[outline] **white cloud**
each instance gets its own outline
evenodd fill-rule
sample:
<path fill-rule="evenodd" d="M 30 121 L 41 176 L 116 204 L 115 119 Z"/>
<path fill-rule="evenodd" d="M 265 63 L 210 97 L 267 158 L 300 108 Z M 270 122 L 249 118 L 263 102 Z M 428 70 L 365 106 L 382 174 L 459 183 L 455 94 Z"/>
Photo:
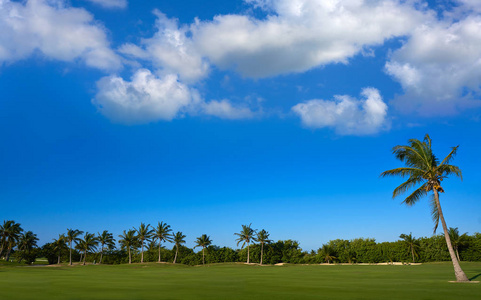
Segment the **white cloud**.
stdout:
<path fill-rule="evenodd" d="M 364 99 L 360 100 L 344 95 L 336 95 L 333 100 L 312 100 L 292 106 L 292 111 L 300 117 L 303 125 L 310 128 L 323 128 L 327 127 L 334 128 L 338 134 L 347 135 L 366 135 L 376 133 L 383 129 L 386 129 L 388 125 L 386 120 L 387 112 L 387 106 L 383 101 L 377 89 L 373 88 L 364 88 L 361 93 Z"/>
<path fill-rule="evenodd" d="M 250 108 L 241 106 L 233 106 L 232 103 L 227 100 L 217 101 L 214 100 L 204 104 L 203 111 L 204 114 L 218 117 L 222 119 L 228 119 L 232 120 L 241 119 L 249 119 L 254 117 L 254 113 L 252 112 Z"/>
<path fill-rule="evenodd" d="M 94 3 L 103 7 L 108 8 L 122 9 L 127 7 L 127 0 L 85 0 Z"/>
<path fill-rule="evenodd" d="M 202 57 L 194 47 L 191 39 L 187 36 L 188 28 L 184 26 L 179 28 L 177 20 L 168 18 L 159 11 L 154 11 L 157 17 L 156 23 L 157 33 L 151 38 L 141 40 L 141 47 L 133 44 L 124 44 L 120 49 L 121 53 L 132 56 L 139 59 L 153 61 L 154 65 L 159 68 L 165 73 L 177 73 L 183 81 L 194 82 L 207 76 L 209 68 L 208 64 Z"/>
<path fill-rule="evenodd" d="M 413 31 L 410 39 L 398 50 L 393 53 L 391 58 L 386 64 L 386 72 L 400 82 L 406 94 L 397 97 L 393 103 L 397 109 L 406 112 L 416 112 L 423 115 L 444 115 L 453 114 L 461 110 L 475 106 L 480 106 L 479 95 L 481 84 L 481 15 L 472 15 L 454 23 L 442 21 L 419 27 Z"/>
<path fill-rule="evenodd" d="M 346 63 L 350 57 L 362 52 L 367 47 L 381 44 L 387 39 L 408 34 L 415 26 L 430 17 L 402 1 L 391 0 L 379 1 L 347 0 L 326 0 L 322 1 L 312 0 L 246 0 L 251 4 L 265 9 L 269 14 L 266 19 L 257 19 L 243 15 L 224 15 L 216 16 L 213 21 L 198 21 L 191 26 L 192 36 L 196 48 L 213 63 L 222 68 L 234 68 L 247 77 L 264 77 L 293 72 L 302 72 L 315 67 L 331 63 Z"/>
<path fill-rule="evenodd" d="M 130 82 L 116 76 L 111 76 L 105 77 L 97 82 L 98 91 L 93 102 L 100 112 L 114 122 L 130 124 L 141 123 L 146 123 L 161 120 L 169 121 L 183 114 L 199 101 L 199 97 L 195 91 L 190 89 L 185 85 L 179 82 L 177 76 L 172 74 L 161 77 L 157 77 L 148 70 L 144 69 L 139 69 L 132 77 Z"/>
<path fill-rule="evenodd" d="M 101 113 L 114 122 L 128 124 L 139 124 L 160 121 L 170 121 L 175 118 L 181 117 L 186 114 L 197 115 L 208 115 L 226 119 L 246 119 L 254 117 L 254 113 L 247 106 L 236 106 L 227 100 L 205 102 L 199 95 L 197 91 L 180 82 L 175 74 L 156 76 L 146 69 L 140 69 L 132 76 L 131 81 L 127 81 L 117 76 L 107 76 L 97 82 L 98 92 L 92 101 Z"/>
<path fill-rule="evenodd" d="M 63 0 L 30 0 L 24 3 L 14 2 L 6 0 L 0 0 L 0 63 L 4 62 L 8 63 L 27 58 L 38 51 L 47 58 L 64 61 L 73 61 L 79 59 L 83 60 L 88 66 L 106 70 L 115 70 L 121 67 L 121 60 L 110 48 L 106 36 L 105 29 L 95 23 L 92 15 L 83 9 L 67 7 Z"/>

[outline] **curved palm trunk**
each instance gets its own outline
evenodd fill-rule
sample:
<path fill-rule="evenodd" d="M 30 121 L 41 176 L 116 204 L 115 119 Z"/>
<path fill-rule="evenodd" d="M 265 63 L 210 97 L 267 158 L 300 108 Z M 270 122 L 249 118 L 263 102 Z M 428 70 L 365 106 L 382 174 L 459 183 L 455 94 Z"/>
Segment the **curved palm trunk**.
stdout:
<path fill-rule="evenodd" d="M 143 263 L 144 254 L 143 247 L 144 249 L 144 244 L 142 240 L 141 253 L 141 263 Z"/>
<path fill-rule="evenodd" d="M 70 240 L 69 251 L 69 265 L 72 265 L 72 243 Z"/>
<path fill-rule="evenodd" d="M 129 246 L 128 250 L 129 254 L 129 264 L 131 264 L 131 250 Z"/>
<path fill-rule="evenodd" d="M 85 250 L 84 254 L 83 265 L 86 265 L 86 258 L 87 250 Z"/>
<path fill-rule="evenodd" d="M 261 243 L 261 252 L 260 265 L 264 264 L 263 263 L 263 247 L 264 243 Z"/>
<path fill-rule="evenodd" d="M 413 261 L 414 264 L 415 262 L 414 247 L 414 246 L 415 245 L 411 245 L 411 249 Z"/>
<path fill-rule="evenodd" d="M 205 256 L 204 251 L 205 247 L 204 246 L 202 250 L 203 258 L 203 265 L 205 265 Z"/>
<path fill-rule="evenodd" d="M 161 245 L 159 241 L 158 257 L 158 261 L 160 264 L 161 260 Z"/>
<path fill-rule="evenodd" d="M 104 251 L 103 247 L 102 245 L 100 259 L 99 264 L 103 263 L 102 262 L 103 254 L 103 249 Z"/>
<path fill-rule="evenodd" d="M 247 264 L 251 263 L 250 262 L 250 257 L 249 246 L 249 242 L 248 244 L 248 248 L 247 246 L 248 251 L 247 260 Z"/>
<path fill-rule="evenodd" d="M 446 241 L 449 252 L 453 263 L 456 279 L 458 281 L 469 281 L 469 280 L 466 275 L 463 271 L 461 267 L 454 251 L 452 245 L 449 235 L 448 230 L 442 211 L 440 204 L 438 191 L 434 188 L 433 190 L 435 198 L 435 200 L 439 215 L 443 228 Z"/>
<path fill-rule="evenodd" d="M 178 251 L 178 247 L 176 244 L 176 251 L 173 263 L 175 264 L 176 262 Z"/>

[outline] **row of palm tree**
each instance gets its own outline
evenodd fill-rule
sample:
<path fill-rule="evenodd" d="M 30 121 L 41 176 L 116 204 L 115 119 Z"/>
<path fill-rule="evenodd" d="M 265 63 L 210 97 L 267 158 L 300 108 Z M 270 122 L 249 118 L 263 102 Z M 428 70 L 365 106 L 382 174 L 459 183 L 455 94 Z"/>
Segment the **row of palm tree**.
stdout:
<path fill-rule="evenodd" d="M 240 233 L 235 233 L 233 234 L 239 237 L 236 240 L 238 245 L 242 243 L 241 249 L 247 244 L 247 264 L 251 263 L 250 262 L 250 254 L 249 247 L 251 242 L 259 242 L 261 245 L 261 254 L 260 263 L 262 266 L 263 260 L 264 244 L 268 244 L 273 241 L 269 239 L 269 233 L 263 229 L 258 231 L 251 228 L 252 223 L 248 225 L 242 225 L 242 229 Z"/>
<path fill-rule="evenodd" d="M 37 243 L 38 239 L 36 234 L 31 231 L 24 231 L 20 224 L 12 220 L 4 220 L 3 224 L 0 227 L 0 258 L 5 253 L 4 258 L 8 261 L 10 257 L 11 252 L 15 246 L 18 250 L 26 252 L 27 254 L 35 247 L 37 247 Z"/>

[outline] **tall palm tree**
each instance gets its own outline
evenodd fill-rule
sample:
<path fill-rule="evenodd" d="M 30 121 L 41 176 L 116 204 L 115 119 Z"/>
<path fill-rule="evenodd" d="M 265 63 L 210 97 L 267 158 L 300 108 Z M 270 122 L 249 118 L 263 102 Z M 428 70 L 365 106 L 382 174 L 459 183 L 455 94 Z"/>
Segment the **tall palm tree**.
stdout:
<path fill-rule="evenodd" d="M 73 230 L 74 229 L 67 229 L 67 232 L 66 237 L 69 244 L 69 265 L 72 265 L 72 243 L 74 242 L 77 244 L 80 240 L 79 236 L 84 232 L 77 229 Z"/>
<path fill-rule="evenodd" d="M 36 233 L 35 235 L 32 231 L 28 231 L 26 232 L 20 236 L 18 244 L 18 249 L 28 255 L 34 247 L 37 247 L 37 243 L 38 239 Z M 21 258 L 20 261 L 22 260 Z"/>
<path fill-rule="evenodd" d="M 419 246 L 416 239 L 412 236 L 412 233 L 408 234 L 410 235 L 402 234 L 401 233 L 400 237 L 408 247 L 412 255 L 413 263 L 415 263 L 415 256 L 418 256 L 416 249 L 419 249 Z"/>
<path fill-rule="evenodd" d="M 131 258 L 131 248 L 137 244 L 137 236 L 135 235 L 136 231 L 131 229 L 132 230 L 127 231 L 127 232 L 124 230 L 122 235 L 119 235 L 119 242 L 122 248 L 126 248 L 128 251 L 129 259 L 129 263 L 130 265 L 132 261 Z"/>
<path fill-rule="evenodd" d="M 0 250 L 0 256 L 3 252 L 5 248 L 7 251 L 5 256 L 5 260 L 8 261 L 10 256 L 11 251 L 16 244 L 17 244 L 21 234 L 23 231 L 20 224 L 10 220 L 8 221 L 4 221 L 4 225 L 0 227 L 0 240 L 2 243 Z"/>
<path fill-rule="evenodd" d="M 462 269 L 456 257 L 449 235 L 448 230 L 441 207 L 439 197 L 439 193 L 445 192 L 441 186 L 441 181 L 451 175 L 459 176 L 462 180 L 462 173 L 459 167 L 449 164 L 456 154 L 459 146 L 453 147 L 450 153 L 440 162 L 433 152 L 431 147 L 432 141 L 427 133 L 422 141 L 415 139 L 410 139 L 408 145 L 399 145 L 394 147 L 392 151 L 396 158 L 405 163 L 406 167 L 402 167 L 386 171 L 380 174 L 382 177 L 391 176 L 409 177 L 406 181 L 393 190 L 393 198 L 397 197 L 412 188 L 418 187 L 402 202 L 410 206 L 413 205 L 424 196 L 432 192 L 433 197 L 431 202 L 433 219 L 435 223 L 435 231 L 440 219 L 443 229 L 448 249 L 452 260 L 457 281 L 469 281 Z"/>
<path fill-rule="evenodd" d="M 150 224 L 146 225 L 142 223 L 141 224 L 138 229 L 136 229 L 137 234 L 137 238 L 141 245 L 141 263 L 143 263 L 144 251 L 144 241 L 149 240 L 152 236 L 154 232 L 154 230 L 152 229 L 150 229 Z"/>
<path fill-rule="evenodd" d="M 333 247 L 332 246 L 328 244 L 324 244 L 319 250 L 320 254 L 325 261 L 328 263 L 326 264 L 330 264 L 330 261 L 336 259 L 335 255 L 334 257 L 335 252 Z"/>
<path fill-rule="evenodd" d="M 268 244 L 272 242 L 273 241 L 269 239 L 269 233 L 265 230 L 263 229 L 258 232 L 257 233 L 257 238 L 256 236 L 257 241 L 261 244 L 261 250 L 260 265 L 264 264 L 263 263 L 263 252 L 264 244 Z"/>
<path fill-rule="evenodd" d="M 247 225 L 242 225 L 242 229 L 240 233 L 237 233 L 233 234 L 239 236 L 236 240 L 238 246 L 242 241 L 242 245 L 241 248 L 243 248 L 247 243 L 247 253 L 248 251 L 247 258 L 247 264 L 251 263 L 250 262 L 250 250 L 249 248 L 250 242 L 255 242 L 256 240 L 255 236 L 254 235 L 256 231 L 255 230 L 251 228 L 251 224 Z"/>
<path fill-rule="evenodd" d="M 101 247 L 101 251 L 99 263 L 100 265 L 102 262 L 104 247 L 106 246 L 108 250 L 114 249 L 115 247 L 115 239 L 113 238 L 113 234 L 108 232 L 109 231 L 105 230 L 101 233 L 103 234 L 98 233 L 98 242 L 100 243 Z"/>
<path fill-rule="evenodd" d="M 162 242 L 171 242 L 173 241 L 172 236 L 172 230 L 169 225 L 163 222 L 159 222 L 157 227 L 155 229 L 153 236 L 154 238 L 159 240 L 158 251 L 158 262 L 161 262 L 161 246 Z"/>
<path fill-rule="evenodd" d="M 83 265 L 87 264 L 86 263 L 86 259 L 87 253 L 89 251 L 94 251 L 99 242 L 97 236 L 96 238 L 95 234 L 86 232 L 83 239 L 82 240 L 84 254 L 83 261 Z"/>
<path fill-rule="evenodd" d="M 67 239 L 65 235 L 60 233 L 58 239 L 54 239 L 54 251 L 57 251 L 58 253 L 58 264 L 62 263 L 61 262 L 61 253 L 66 247 L 66 241 Z"/>
<path fill-rule="evenodd" d="M 210 237 L 205 234 L 201 235 L 203 236 L 197 238 L 196 241 L 196 246 L 193 248 L 198 247 L 202 247 L 203 262 L 203 266 L 205 263 L 205 255 L 204 251 L 206 247 L 212 244 L 212 242 L 210 239 Z"/>
<path fill-rule="evenodd" d="M 459 255 L 459 250 L 458 252 L 459 246 L 460 246 L 465 242 L 466 234 L 460 235 L 457 227 L 455 228 L 450 227 L 448 232 L 451 240 L 451 242 L 456 253 L 456 258 L 457 256 L 458 261 L 461 261 Z"/>
<path fill-rule="evenodd" d="M 176 251 L 173 263 L 174 263 L 175 265 L 178 254 L 179 246 L 185 242 L 184 238 L 186 237 L 182 232 L 178 232 L 174 234 L 173 239 L 174 242 L 176 247 Z"/>

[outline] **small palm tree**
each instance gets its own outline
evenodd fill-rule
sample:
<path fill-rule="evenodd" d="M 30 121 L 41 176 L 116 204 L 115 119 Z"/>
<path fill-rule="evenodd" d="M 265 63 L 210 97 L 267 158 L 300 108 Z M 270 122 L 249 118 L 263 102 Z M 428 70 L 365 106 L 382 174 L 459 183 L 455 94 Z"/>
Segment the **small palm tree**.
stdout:
<path fill-rule="evenodd" d="M 84 232 L 76 229 L 75 230 L 71 229 L 67 229 L 67 232 L 66 237 L 69 244 L 69 265 L 72 265 L 72 242 L 74 242 L 77 244 L 80 240 L 79 236 Z"/>
<path fill-rule="evenodd" d="M 98 233 L 98 242 L 99 242 L 101 246 L 101 250 L 99 264 L 101 264 L 102 263 L 104 247 L 106 246 L 108 250 L 111 250 L 115 248 L 115 239 L 113 238 L 113 234 L 108 232 L 109 231 L 105 230 L 101 233 L 103 234 Z"/>
<path fill-rule="evenodd" d="M 201 235 L 203 236 L 197 238 L 196 242 L 196 246 L 193 248 L 198 247 L 202 247 L 203 262 L 203 266 L 205 263 L 205 255 L 204 251 L 207 246 L 211 245 L 212 241 L 211 242 L 210 237 L 205 234 Z"/>
<path fill-rule="evenodd" d="M 407 167 L 402 167 L 386 171 L 381 173 L 381 177 L 390 176 L 410 177 L 406 181 L 393 190 L 393 198 L 397 197 L 412 188 L 418 187 L 402 202 L 410 206 L 417 202 L 424 196 L 432 192 L 433 197 L 431 203 L 433 219 L 435 223 L 434 231 L 436 229 L 440 219 L 443 229 L 446 242 L 454 268 L 455 274 L 457 281 L 469 281 L 462 269 L 458 261 L 451 242 L 446 224 L 441 207 L 439 197 L 439 193 L 443 193 L 444 189 L 441 186 L 441 182 L 449 176 L 454 175 L 462 178 L 462 173 L 459 167 L 449 164 L 456 154 L 458 146 L 452 148 L 451 152 L 440 162 L 433 152 L 431 147 L 432 141 L 427 133 L 424 140 L 410 139 L 408 145 L 399 145 L 394 147 L 392 151 L 396 158 L 405 163 Z"/>
<path fill-rule="evenodd" d="M 176 251 L 173 263 L 174 263 L 175 265 L 178 254 L 179 246 L 185 242 L 184 238 L 186 237 L 182 232 L 178 232 L 174 234 L 173 239 L 174 242 L 176 247 Z"/>
<path fill-rule="evenodd" d="M 119 235 L 119 242 L 122 248 L 127 249 L 128 251 L 129 259 L 129 263 L 130 265 L 132 261 L 131 258 L 131 248 L 137 244 L 137 237 L 135 234 L 135 230 L 130 229 L 132 230 L 127 231 L 127 232 L 124 230 L 122 235 Z"/>
<path fill-rule="evenodd" d="M 264 264 L 263 263 L 263 252 L 264 244 L 268 244 L 272 242 L 273 241 L 269 239 L 269 233 L 265 230 L 263 229 L 258 232 L 257 231 L 257 235 L 256 240 L 261 244 L 261 248 L 260 265 Z"/>
<path fill-rule="evenodd" d="M 458 249 L 460 248 L 458 247 L 463 245 L 465 241 L 466 237 L 467 234 L 460 235 L 457 227 L 455 228 L 450 227 L 448 232 L 454 249 L 456 253 L 456 258 L 457 256 L 458 261 L 461 261 L 459 256 L 459 252 Z"/>
<path fill-rule="evenodd" d="M 83 239 L 82 238 L 83 252 L 84 250 L 83 265 L 87 264 L 86 263 L 86 259 L 87 253 L 89 251 L 94 251 L 99 242 L 97 236 L 96 238 L 95 234 L 86 232 Z"/>
<path fill-rule="evenodd" d="M 0 227 L 0 240 L 2 243 L 0 251 L 0 256 L 3 252 L 5 248 L 7 250 L 5 258 L 7 262 L 8 261 L 12 250 L 18 242 L 21 234 L 23 231 L 20 224 L 10 220 L 8 221 L 4 221 L 4 225 Z"/>
<path fill-rule="evenodd" d="M 32 231 L 28 231 L 26 232 L 20 236 L 18 244 L 18 249 L 28 255 L 34 247 L 37 247 L 37 243 L 38 239 L 36 233 L 35 235 Z M 20 261 L 22 260 L 21 258 Z"/>
<path fill-rule="evenodd" d="M 247 264 L 251 263 L 250 262 L 250 250 L 249 248 L 250 242 L 255 242 L 256 240 L 255 236 L 254 235 L 256 231 L 255 230 L 251 228 L 251 224 L 247 225 L 242 225 L 242 229 L 240 233 L 233 233 L 239 237 L 236 240 L 238 246 L 241 242 L 242 244 L 241 248 L 243 248 L 247 243 Z"/>
<path fill-rule="evenodd" d="M 419 246 L 416 239 L 412 236 L 412 233 L 408 234 L 410 235 L 402 234 L 401 233 L 400 237 L 408 247 L 412 255 L 413 263 L 415 263 L 415 256 L 418 256 L 417 251 L 415 250 L 419 249 Z"/>
<path fill-rule="evenodd" d="M 57 251 L 58 253 L 58 264 L 62 263 L 61 262 L 61 253 L 66 247 L 66 241 L 67 239 L 65 235 L 60 233 L 58 239 L 54 239 L 54 251 Z"/>
<path fill-rule="evenodd" d="M 161 221 L 155 229 L 155 231 L 153 235 L 154 238 L 159 240 L 158 251 L 158 262 L 161 262 L 161 246 L 162 242 L 171 242 L 173 241 L 172 236 L 172 230 L 169 225 Z"/>
<path fill-rule="evenodd" d="M 336 259 L 335 255 L 334 257 L 335 252 L 333 247 L 332 246 L 328 244 L 324 244 L 320 250 L 319 248 L 319 252 L 322 257 L 327 263 L 328 264 L 330 264 L 330 261 Z"/>
<path fill-rule="evenodd" d="M 141 245 L 141 263 L 143 263 L 144 253 L 144 243 L 147 239 L 148 242 L 149 240 L 152 236 L 154 232 L 154 230 L 152 229 L 150 229 L 150 225 L 149 223 L 146 227 L 145 224 L 141 223 L 141 224 L 138 229 L 136 229 L 137 234 L 137 238 Z"/>

